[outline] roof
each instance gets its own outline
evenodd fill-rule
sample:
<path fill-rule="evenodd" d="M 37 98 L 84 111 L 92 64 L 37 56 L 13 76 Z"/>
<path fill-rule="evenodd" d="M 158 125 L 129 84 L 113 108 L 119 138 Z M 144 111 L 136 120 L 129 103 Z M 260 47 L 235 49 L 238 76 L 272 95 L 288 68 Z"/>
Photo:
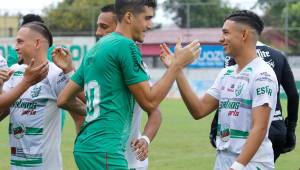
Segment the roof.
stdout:
<path fill-rule="evenodd" d="M 219 40 L 222 33 L 222 28 L 196 28 L 184 29 L 176 27 L 172 28 L 166 28 L 154 30 L 147 32 L 145 37 L 144 44 L 159 44 L 163 42 L 174 44 L 172 43 L 176 43 L 177 37 L 181 37 L 183 43 L 187 43 L 193 40 L 197 39 L 202 43 L 214 44 L 219 43 Z"/>

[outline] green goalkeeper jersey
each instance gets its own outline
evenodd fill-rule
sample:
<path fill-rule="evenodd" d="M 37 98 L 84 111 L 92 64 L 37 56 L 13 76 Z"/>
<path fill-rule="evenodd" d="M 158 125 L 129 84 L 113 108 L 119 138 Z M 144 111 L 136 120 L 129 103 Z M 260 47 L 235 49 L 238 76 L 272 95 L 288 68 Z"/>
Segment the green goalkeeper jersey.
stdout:
<path fill-rule="evenodd" d="M 119 153 L 123 154 L 130 131 L 132 116 L 135 100 L 128 87 L 128 86 L 145 81 L 149 79 L 144 69 L 140 52 L 133 40 L 129 39 L 118 33 L 114 32 L 100 39 L 84 58 L 81 65 L 72 78 L 73 81 L 84 89 L 86 100 L 86 109 L 87 113 L 84 124 L 81 129 L 80 133 L 77 137 L 75 144 L 74 151 L 81 152 L 102 152 Z"/>

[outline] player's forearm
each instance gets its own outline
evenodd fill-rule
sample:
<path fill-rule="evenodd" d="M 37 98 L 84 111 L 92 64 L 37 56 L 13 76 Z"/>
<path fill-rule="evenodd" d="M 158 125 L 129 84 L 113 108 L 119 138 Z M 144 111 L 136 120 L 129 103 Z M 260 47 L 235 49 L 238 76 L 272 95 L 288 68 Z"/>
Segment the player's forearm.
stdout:
<path fill-rule="evenodd" d="M 82 90 L 82 88 L 74 82 L 71 80 L 70 80 L 65 87 L 60 93 L 58 96 L 57 101 L 57 106 L 60 107 L 65 107 L 65 105 L 69 102 L 73 100 L 75 100 L 77 94 L 81 92 Z"/>
<path fill-rule="evenodd" d="M 161 102 L 167 95 L 173 84 L 175 80 L 177 75 L 181 68 L 178 65 L 174 64 L 173 65 L 169 67 L 169 68 L 161 79 L 157 82 L 151 87 L 150 87 L 148 92 L 146 92 L 146 100 L 141 103 L 139 101 L 139 103 L 143 109 L 147 112 L 151 112 L 155 110 Z"/>
<path fill-rule="evenodd" d="M 9 108 L 7 109 L 0 109 L 0 121 L 1 121 L 8 116 L 10 111 Z"/>
<path fill-rule="evenodd" d="M 31 85 L 27 82 L 23 80 L 19 83 L 19 84 L 9 91 L 1 94 L 0 97 L 0 108 L 7 108 L 15 102 Z"/>
<path fill-rule="evenodd" d="M 265 126 L 255 126 L 257 127 L 253 127 L 250 132 L 242 151 L 238 157 L 237 157 L 236 161 L 244 165 L 245 166 L 249 163 L 259 148 L 265 137 L 267 131 L 267 127 Z"/>
<path fill-rule="evenodd" d="M 73 99 L 68 100 L 68 102 L 67 102 L 63 105 L 60 107 L 71 112 L 81 115 L 86 115 L 85 106 L 85 105 L 80 99 L 76 98 L 71 98 Z"/>
<path fill-rule="evenodd" d="M 181 95 L 184 102 L 190 113 L 193 117 L 195 119 L 199 119 L 205 116 L 205 114 L 202 114 L 200 109 L 201 107 L 201 103 L 198 97 L 193 91 L 191 87 L 185 77 L 183 72 L 181 71 L 178 75 L 176 81 Z"/>
<path fill-rule="evenodd" d="M 144 128 L 144 130 L 143 134 L 147 136 L 150 140 L 151 142 L 154 139 L 158 131 L 161 124 L 162 119 L 161 118 L 161 113 L 159 109 L 157 107 L 157 109 L 150 113 L 148 113 L 148 120 Z"/>

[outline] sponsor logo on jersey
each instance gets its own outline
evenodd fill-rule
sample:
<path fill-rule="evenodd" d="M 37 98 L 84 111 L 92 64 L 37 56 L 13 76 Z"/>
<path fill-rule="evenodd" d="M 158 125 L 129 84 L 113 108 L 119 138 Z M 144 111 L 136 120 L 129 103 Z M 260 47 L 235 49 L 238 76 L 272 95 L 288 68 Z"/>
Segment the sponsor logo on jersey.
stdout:
<path fill-rule="evenodd" d="M 37 102 L 29 101 L 25 101 L 22 99 L 20 99 L 16 101 L 12 106 L 12 107 L 17 108 L 34 109 L 36 109 L 37 105 Z"/>
<path fill-rule="evenodd" d="M 227 72 L 223 75 L 232 75 L 234 72 L 234 70 L 227 70 Z"/>
<path fill-rule="evenodd" d="M 239 109 L 240 105 L 240 102 L 232 101 L 226 100 L 228 101 L 221 101 L 219 107 L 219 109 Z"/>
<path fill-rule="evenodd" d="M 14 136 L 16 137 L 14 138 L 20 139 L 24 136 L 25 132 L 26 129 L 24 125 L 20 124 L 16 124 L 16 125 L 12 127 L 12 131 Z"/>
<path fill-rule="evenodd" d="M 260 77 L 255 80 L 256 81 L 262 81 L 273 82 L 273 80 L 271 78 L 267 77 Z"/>
<path fill-rule="evenodd" d="M 66 81 L 67 79 L 67 78 L 63 72 L 62 71 L 59 75 L 60 79 L 57 81 L 57 85 L 58 85 Z"/>
<path fill-rule="evenodd" d="M 250 73 L 254 70 L 250 67 L 247 67 L 245 70 L 246 73 Z"/>
<path fill-rule="evenodd" d="M 256 90 L 257 95 L 269 94 L 267 95 L 272 96 L 272 90 L 273 89 L 269 88 L 269 86 L 266 86 L 258 88 Z"/>
<path fill-rule="evenodd" d="M 233 84 L 229 87 L 231 88 L 227 88 L 227 91 L 232 92 L 234 92 L 234 84 Z"/>
<path fill-rule="evenodd" d="M 256 52 L 258 57 L 262 58 L 262 59 L 270 57 L 270 52 L 268 51 L 264 51 L 260 49 L 257 49 Z"/>
<path fill-rule="evenodd" d="M 243 81 L 249 82 L 250 80 L 248 76 L 245 76 L 241 75 L 236 78 L 236 79 L 241 80 L 245 80 Z"/>
<path fill-rule="evenodd" d="M 229 141 L 230 135 L 230 130 L 228 125 L 226 124 L 225 124 L 221 126 L 220 133 L 220 137 L 223 142 L 225 142 Z"/>
<path fill-rule="evenodd" d="M 263 72 L 259 74 L 266 77 L 268 77 L 272 76 L 267 72 Z"/>
<path fill-rule="evenodd" d="M 34 98 L 39 96 L 41 90 L 41 86 L 35 86 L 31 91 L 31 97 Z"/>
<path fill-rule="evenodd" d="M 243 89 L 244 85 L 245 84 L 240 83 L 235 90 L 235 93 L 236 97 L 240 96 L 241 93 Z"/>
<path fill-rule="evenodd" d="M 229 111 L 228 114 L 228 116 L 239 116 L 239 113 L 241 113 L 236 110 L 232 110 L 234 111 Z"/>
<path fill-rule="evenodd" d="M 13 75 L 14 76 L 23 76 L 24 73 L 21 71 L 15 71 Z"/>
<path fill-rule="evenodd" d="M 24 111 L 23 111 L 21 115 L 23 116 L 24 115 L 36 115 L 36 110 L 26 110 Z"/>

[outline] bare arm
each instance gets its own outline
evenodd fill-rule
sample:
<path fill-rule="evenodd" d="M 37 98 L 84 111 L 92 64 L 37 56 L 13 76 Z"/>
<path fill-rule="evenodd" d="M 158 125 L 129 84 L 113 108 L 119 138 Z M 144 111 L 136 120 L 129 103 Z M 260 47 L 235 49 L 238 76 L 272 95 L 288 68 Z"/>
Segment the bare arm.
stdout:
<path fill-rule="evenodd" d="M 215 98 L 206 93 L 205 94 L 205 95 L 200 98 L 195 94 L 190 86 L 183 73 L 184 72 L 180 72 L 176 80 L 180 93 L 184 102 L 188 109 L 190 113 L 193 117 L 195 119 L 200 119 L 206 116 L 213 111 L 218 108 L 218 100 Z"/>
<path fill-rule="evenodd" d="M 264 105 L 253 108 L 252 113 L 252 121 L 253 119 L 252 125 L 252 129 L 251 129 L 248 137 L 242 151 L 238 157 L 237 157 L 236 161 L 244 165 L 245 166 L 248 164 L 259 148 L 261 144 L 264 139 L 268 129 L 268 123 L 271 110 L 271 108 L 266 104 Z"/>
<path fill-rule="evenodd" d="M 194 119 L 199 119 L 206 116 L 218 107 L 218 100 L 211 96 L 207 94 L 206 93 L 203 97 L 199 98 L 198 97 L 193 91 L 185 77 L 182 71 L 180 71 L 176 79 L 176 80 L 179 90 L 184 102 Z M 166 67 L 170 67 L 174 60 L 174 55 L 170 50 L 166 44 L 165 43 L 161 45 L 160 44 L 161 49 L 161 53 L 160 56 L 161 60 Z"/>
<path fill-rule="evenodd" d="M 195 41 L 183 48 L 182 49 L 181 44 L 179 40 L 175 48 L 175 55 L 174 60 L 162 78 L 156 83 L 151 87 L 150 86 L 148 82 L 143 82 L 132 85 L 129 86 L 129 88 L 132 93 L 141 107 L 147 112 L 153 112 L 158 106 L 160 102 L 164 99 L 171 87 L 177 76 L 177 75 L 182 68 L 186 65 L 192 62 L 199 54 L 199 48 L 200 44 L 196 41 Z"/>
<path fill-rule="evenodd" d="M 149 136 L 150 141 L 154 141 L 153 140 L 155 137 L 160 127 L 162 119 L 161 117 L 161 113 L 159 108 L 156 109 L 152 112 L 151 113 L 147 113 L 148 115 L 148 119 L 146 125 L 145 125 L 143 134 L 147 136 L 148 138 Z"/>
<path fill-rule="evenodd" d="M 4 119 L 9 115 L 10 111 L 9 109 L 0 109 L 0 122 Z"/>
<path fill-rule="evenodd" d="M 159 129 L 161 122 L 161 113 L 159 109 L 157 107 L 157 109 L 150 113 L 146 113 L 148 114 L 148 119 L 146 124 L 144 128 L 143 136 L 145 136 L 149 138 L 149 142 L 153 140 L 157 133 Z M 148 156 L 149 145 L 147 141 L 143 138 L 138 138 L 140 139 L 134 139 L 131 141 L 131 145 L 135 151 L 136 151 L 138 156 L 137 159 L 141 160 L 141 161 L 145 160 Z"/>
<path fill-rule="evenodd" d="M 74 112 L 78 114 L 85 115 L 85 106 L 83 102 L 79 99 L 76 97 L 79 92 L 82 91 L 82 88 L 74 82 L 71 79 L 60 93 L 58 97 L 57 102 L 58 107 L 60 107 L 69 111 Z"/>

